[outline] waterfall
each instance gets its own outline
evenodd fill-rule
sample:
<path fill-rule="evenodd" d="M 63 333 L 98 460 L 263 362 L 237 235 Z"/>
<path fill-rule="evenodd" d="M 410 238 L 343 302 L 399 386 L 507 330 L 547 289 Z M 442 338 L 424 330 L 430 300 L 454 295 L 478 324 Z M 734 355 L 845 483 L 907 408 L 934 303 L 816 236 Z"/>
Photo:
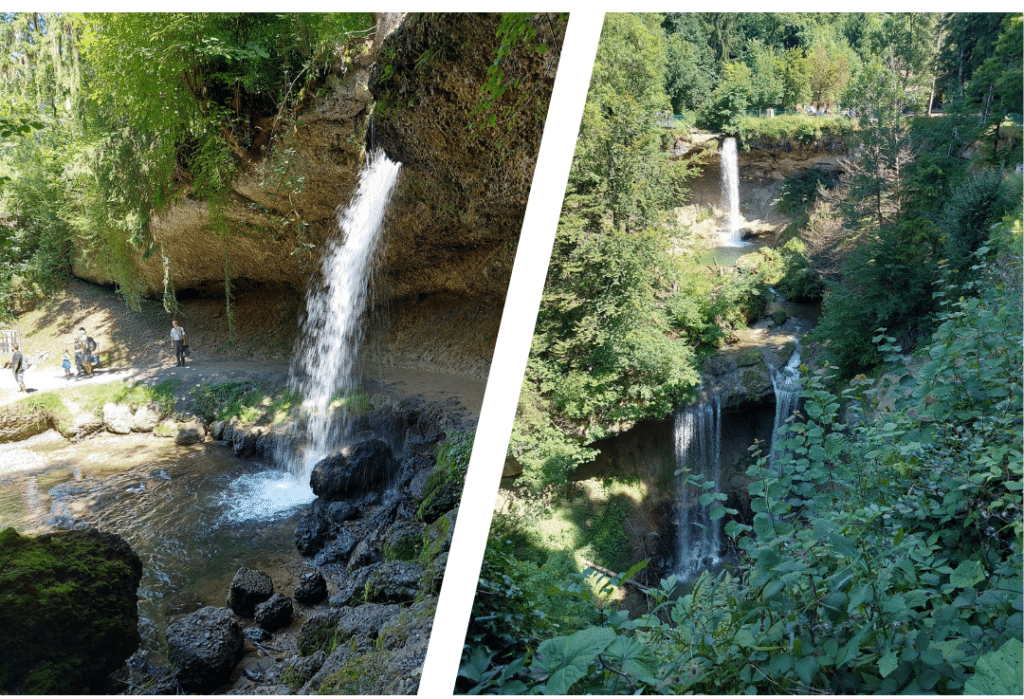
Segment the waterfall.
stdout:
<path fill-rule="evenodd" d="M 307 293 L 305 314 L 301 322 L 299 346 L 289 371 L 289 387 L 302 396 L 299 426 L 291 440 L 278 440 L 274 461 L 286 471 L 268 471 L 244 476 L 231 483 L 222 498 L 229 508 L 224 517 L 230 520 L 270 519 L 289 514 L 297 507 L 313 501 L 309 480 L 314 465 L 339 447 L 347 429 L 346 398 L 355 386 L 355 374 L 363 331 L 362 317 L 365 312 L 375 256 L 381 236 L 384 216 L 396 184 L 401 164 L 393 162 L 380 150 L 370 153 L 360 176 L 357 190 L 348 206 L 338 214 L 339 236 L 329 241 L 322 260 L 320 280 L 313 283 Z"/>
<path fill-rule="evenodd" d="M 721 232 L 720 239 L 720 245 L 730 247 L 739 247 L 744 245 L 740 234 L 739 181 L 736 138 L 729 137 L 724 140 L 721 153 L 721 166 L 723 198 L 728 206 L 728 229 Z"/>
<path fill-rule="evenodd" d="M 301 325 L 300 349 L 291 367 L 288 386 L 303 396 L 302 411 L 306 427 L 289 454 L 279 454 L 278 464 L 286 465 L 298 477 L 308 479 L 314 465 L 337 447 L 337 440 L 343 436 L 347 420 L 344 396 L 354 388 L 354 376 L 363 333 L 362 319 L 373 269 L 373 260 L 381 235 L 384 216 L 398 177 L 400 166 L 379 151 L 369 154 L 366 166 L 361 174 L 357 191 L 349 205 L 337 218 L 343 238 L 331 240 L 322 260 L 322 281 L 307 292 L 306 312 Z M 336 400 L 341 403 L 341 416 L 336 416 L 331 403 Z"/>
<path fill-rule="evenodd" d="M 774 467 L 778 457 L 786 452 L 776 443 L 781 429 L 786 423 L 798 405 L 800 389 L 799 375 L 800 357 L 800 347 L 798 343 L 796 347 L 785 366 L 780 370 L 776 370 L 771 363 L 767 363 L 775 397 L 775 414 L 769 454 L 769 466 Z"/>
<path fill-rule="evenodd" d="M 675 454 L 679 485 L 679 501 L 677 511 L 677 527 L 678 537 L 676 575 L 683 580 L 689 580 L 702 570 L 713 566 L 720 561 L 721 531 L 721 520 L 713 521 L 710 516 L 710 505 L 701 505 L 699 499 L 706 493 L 719 491 L 721 484 L 721 396 L 716 394 L 708 399 L 679 410 L 675 419 Z M 714 491 L 708 491 L 687 481 L 687 476 L 694 474 L 700 482 L 714 481 Z"/>

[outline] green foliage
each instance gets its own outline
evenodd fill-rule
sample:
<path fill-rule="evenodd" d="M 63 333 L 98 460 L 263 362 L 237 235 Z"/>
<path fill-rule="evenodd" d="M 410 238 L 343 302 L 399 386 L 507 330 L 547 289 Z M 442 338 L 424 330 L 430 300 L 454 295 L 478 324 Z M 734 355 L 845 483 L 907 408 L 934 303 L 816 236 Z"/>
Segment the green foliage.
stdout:
<path fill-rule="evenodd" d="M 208 420 L 229 420 L 237 416 L 244 423 L 263 422 L 275 422 L 288 413 L 298 402 L 299 396 L 291 390 L 279 388 L 274 389 L 257 379 L 196 385 L 189 390 L 189 397 L 203 417 Z"/>
<path fill-rule="evenodd" d="M 748 148 L 752 142 L 776 142 L 778 148 L 824 145 L 832 150 L 843 151 L 853 135 L 854 127 L 850 120 L 844 117 L 814 117 L 804 114 L 777 115 L 772 119 L 749 117 L 739 117 L 735 123 L 735 131 L 741 146 Z"/>
<path fill-rule="evenodd" d="M 936 330 L 908 365 L 891 337 L 879 334 L 875 340 L 889 372 L 873 382 L 860 376 L 838 395 L 826 388 L 828 370 L 805 372 L 802 414 L 782 435 L 784 449 L 771 469 L 765 456 L 749 468 L 752 522 L 727 521 L 725 533 L 734 538 L 743 556 L 738 569 L 703 575 L 681 596 L 672 577 L 650 592 L 656 609 L 629 620 L 606 612 L 602 623 L 528 643 L 515 654 L 496 656 L 469 643 L 462 675 L 477 680 L 476 691 L 623 691 L 623 680 L 632 692 L 715 694 L 770 693 L 1019 693 L 1023 627 L 1024 453 L 1020 419 L 1024 407 L 1020 227 L 1018 223 L 999 231 L 997 249 L 979 248 L 975 282 L 943 284 Z M 613 661 L 624 656 L 610 651 L 616 640 L 629 647 L 630 669 Z M 946 293 L 972 293 L 947 300 Z"/>

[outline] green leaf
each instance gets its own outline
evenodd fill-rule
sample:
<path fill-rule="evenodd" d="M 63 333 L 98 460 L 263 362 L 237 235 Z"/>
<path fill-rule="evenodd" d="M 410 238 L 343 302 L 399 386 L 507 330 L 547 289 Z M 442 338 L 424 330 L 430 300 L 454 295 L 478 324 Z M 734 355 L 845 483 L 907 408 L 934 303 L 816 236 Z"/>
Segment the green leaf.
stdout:
<path fill-rule="evenodd" d="M 978 561 L 972 560 L 968 560 L 960 564 L 950 575 L 950 583 L 958 587 L 970 587 L 983 580 L 985 576 L 982 564 Z"/>
<path fill-rule="evenodd" d="M 1024 644 L 1018 639 L 1010 639 L 996 651 L 984 654 L 978 660 L 974 675 L 965 683 L 964 694 L 1004 695 L 1021 696 L 1024 692 Z"/>
<path fill-rule="evenodd" d="M 591 627 L 566 636 L 545 640 L 538 647 L 531 669 L 536 672 L 538 670 L 550 676 L 545 685 L 545 694 L 568 694 L 572 685 L 586 675 L 590 664 L 617 636 L 612 629 L 600 627 Z"/>
<path fill-rule="evenodd" d="M 795 669 L 804 685 L 811 686 L 819 668 L 818 662 L 815 656 L 810 655 L 799 658 L 795 662 Z"/>
<path fill-rule="evenodd" d="M 896 652 L 891 649 L 880 658 L 878 665 L 881 677 L 885 678 L 895 670 L 898 665 L 898 656 Z"/>

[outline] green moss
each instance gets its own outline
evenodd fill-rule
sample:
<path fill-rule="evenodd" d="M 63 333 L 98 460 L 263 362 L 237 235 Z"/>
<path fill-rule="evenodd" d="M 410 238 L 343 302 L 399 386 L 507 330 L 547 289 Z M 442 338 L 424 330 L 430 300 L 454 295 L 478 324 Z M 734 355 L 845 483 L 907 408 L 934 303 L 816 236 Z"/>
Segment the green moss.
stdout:
<path fill-rule="evenodd" d="M 426 569 L 442 551 L 454 528 L 454 522 L 450 513 L 446 513 L 425 530 L 422 536 L 422 549 L 417 562 Z"/>
<path fill-rule="evenodd" d="M 352 660 L 344 664 L 338 672 L 326 678 L 317 691 L 318 694 L 368 695 L 385 693 L 384 682 L 385 677 L 382 670 L 390 660 L 390 653 L 379 650 L 375 650 L 363 655 L 355 654 Z"/>
<path fill-rule="evenodd" d="M 135 594 L 141 574 L 141 563 L 122 540 L 95 532 L 65 532 L 33 538 L 19 536 L 11 527 L 0 533 L 0 627 L 5 631 L 0 637 L 0 689 L 10 692 L 58 694 L 104 691 L 107 677 L 139 644 Z"/>

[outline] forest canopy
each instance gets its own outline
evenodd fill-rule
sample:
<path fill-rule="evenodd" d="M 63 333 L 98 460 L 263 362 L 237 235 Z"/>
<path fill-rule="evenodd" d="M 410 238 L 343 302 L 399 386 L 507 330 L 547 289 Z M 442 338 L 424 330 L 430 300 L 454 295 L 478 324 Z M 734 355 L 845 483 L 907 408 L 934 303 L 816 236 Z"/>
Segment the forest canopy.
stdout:
<path fill-rule="evenodd" d="M 1021 123 L 1022 29 L 1020 13 L 670 13 L 606 15 L 508 455 L 523 471 L 503 493 L 493 523 L 455 689 L 470 693 L 626 694 L 861 693 L 1022 693 L 1024 522 L 1022 235 Z M 628 430 L 641 420 L 661 420 L 694 401 L 706 360 L 735 328 L 762 314 L 769 284 L 792 297 L 821 305 L 819 326 L 807 336 L 800 409 L 773 437 L 780 449 L 774 462 L 756 445 L 743 465 L 749 485 L 743 513 L 715 483 L 690 474 L 698 501 L 722 527 L 730 564 L 685 583 L 638 553 L 620 568 L 628 530 L 650 531 L 639 504 L 646 491 L 609 458 L 598 465 L 599 440 Z M 698 131 L 814 145 L 827 122 L 846 149 L 839 174 L 810 169 L 783 182 L 776 206 L 792 220 L 758 270 L 711 274 L 693 262 L 702 242 L 674 215 L 701 160 L 669 157 L 668 149 Z M 660 448 L 627 441 L 618 454 Z M 569 502 L 581 491 L 592 509 Z M 681 123 L 663 127 L 669 107 Z"/>

